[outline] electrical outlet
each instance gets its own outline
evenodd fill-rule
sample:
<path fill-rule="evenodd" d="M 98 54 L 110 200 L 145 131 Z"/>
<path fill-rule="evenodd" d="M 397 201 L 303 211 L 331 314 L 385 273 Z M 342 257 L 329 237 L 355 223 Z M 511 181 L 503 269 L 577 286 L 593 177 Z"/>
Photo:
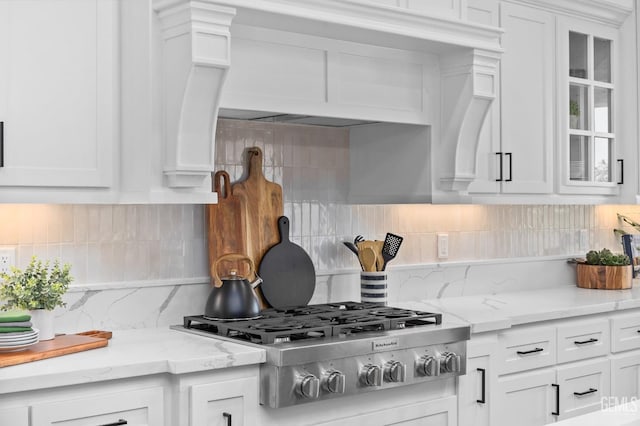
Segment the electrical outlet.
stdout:
<path fill-rule="evenodd" d="M 448 242 L 448 234 L 446 233 L 438 233 L 437 236 L 437 248 L 438 258 L 442 259 L 447 258 L 448 258 L 449 251 Z"/>
<path fill-rule="evenodd" d="M 15 265 L 15 251 L 16 251 L 14 247 L 0 247 L 0 274 L 10 272 L 10 267 Z"/>

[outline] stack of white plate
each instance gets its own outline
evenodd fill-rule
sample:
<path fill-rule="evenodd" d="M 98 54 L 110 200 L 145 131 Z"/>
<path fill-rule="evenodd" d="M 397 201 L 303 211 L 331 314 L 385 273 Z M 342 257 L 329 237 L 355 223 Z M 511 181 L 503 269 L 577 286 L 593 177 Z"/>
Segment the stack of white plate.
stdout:
<path fill-rule="evenodd" d="M 4 333 L 0 333 L 0 353 L 24 350 L 38 342 L 38 329 L 33 329 L 33 331 L 26 332 Z"/>

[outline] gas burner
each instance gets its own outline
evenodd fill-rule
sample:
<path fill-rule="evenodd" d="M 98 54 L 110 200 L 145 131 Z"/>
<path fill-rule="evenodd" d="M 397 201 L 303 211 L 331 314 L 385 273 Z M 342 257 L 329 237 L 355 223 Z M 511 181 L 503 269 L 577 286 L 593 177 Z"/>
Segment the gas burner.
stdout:
<path fill-rule="evenodd" d="M 437 314 L 390 307 L 384 307 L 374 303 L 342 302 L 297 307 L 271 308 L 262 311 L 260 318 L 248 320 L 217 320 L 199 316 L 185 317 L 184 327 L 206 331 L 217 335 L 263 344 L 273 344 L 338 336 L 343 337 L 368 332 L 376 332 L 441 324 L 441 314 Z"/>

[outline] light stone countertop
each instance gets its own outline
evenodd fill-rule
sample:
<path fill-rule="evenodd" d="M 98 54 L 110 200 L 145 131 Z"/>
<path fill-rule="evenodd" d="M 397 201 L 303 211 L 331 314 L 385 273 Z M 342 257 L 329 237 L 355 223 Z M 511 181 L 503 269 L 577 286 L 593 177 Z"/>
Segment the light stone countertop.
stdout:
<path fill-rule="evenodd" d="M 263 349 L 219 339 L 204 337 L 167 328 L 153 328 L 115 331 L 107 347 L 9 367 L 0 368 L 0 394 L 34 389 L 164 373 L 179 374 L 259 364 L 265 362 L 266 354 Z M 593 314 L 618 311 L 640 307 L 640 286 L 629 290 L 610 291 L 580 289 L 573 285 L 561 287 L 487 295 L 468 296 L 399 303 L 394 305 L 402 307 L 443 313 L 443 324 L 466 323 L 471 324 L 472 334 L 500 330 L 516 325 Z"/>
<path fill-rule="evenodd" d="M 263 363 L 267 356 L 263 349 L 213 338 L 209 338 L 165 328 L 114 331 L 107 347 L 11 366 L 0 368 L 0 394 L 57 386 L 76 384 L 163 373 L 179 374 Z"/>
<path fill-rule="evenodd" d="M 582 289 L 572 285 L 551 288 L 486 295 L 468 296 L 399 303 L 398 306 L 443 313 L 443 322 L 449 320 L 461 321 L 471 324 L 472 333 L 495 331 L 517 325 L 549 320 L 562 319 L 578 316 L 618 311 L 640 307 L 640 286 L 627 290 L 598 290 Z"/>

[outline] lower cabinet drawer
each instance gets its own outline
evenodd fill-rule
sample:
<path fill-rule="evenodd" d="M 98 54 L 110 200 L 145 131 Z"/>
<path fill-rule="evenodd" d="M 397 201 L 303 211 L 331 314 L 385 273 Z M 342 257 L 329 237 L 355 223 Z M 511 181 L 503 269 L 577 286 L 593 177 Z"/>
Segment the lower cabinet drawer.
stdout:
<path fill-rule="evenodd" d="M 34 404 L 31 408 L 32 424 L 40 426 L 66 426 L 122 424 L 141 426 L 159 426 L 164 425 L 164 409 L 163 405 L 164 391 L 162 387 L 153 387 L 136 390 L 126 391 L 118 393 L 97 394 L 89 397 Z"/>
<path fill-rule="evenodd" d="M 0 408 L 0 425 L 21 426 L 29 426 L 29 410 L 27 406 L 22 406 L 18 407 L 12 407 Z"/>
<path fill-rule="evenodd" d="M 559 325 L 557 329 L 557 350 L 558 348 L 557 362 L 562 363 L 581 360 L 595 357 L 607 355 L 610 349 L 610 340 L 609 325 L 607 321 L 599 320 Z"/>
<path fill-rule="evenodd" d="M 636 349 L 640 348 L 640 314 L 633 314 L 616 317 L 611 319 L 611 352 L 619 352 Z"/>
<path fill-rule="evenodd" d="M 602 397 L 610 397 L 610 362 L 606 359 L 588 362 L 574 366 L 560 367 L 557 370 L 558 396 L 560 419 L 572 417 L 601 409 L 601 405 Z"/>
<path fill-rule="evenodd" d="M 523 327 L 510 330 L 499 335 L 499 352 L 497 365 L 499 374 L 505 374 L 533 369 L 552 365 L 556 364 L 556 327 Z"/>

